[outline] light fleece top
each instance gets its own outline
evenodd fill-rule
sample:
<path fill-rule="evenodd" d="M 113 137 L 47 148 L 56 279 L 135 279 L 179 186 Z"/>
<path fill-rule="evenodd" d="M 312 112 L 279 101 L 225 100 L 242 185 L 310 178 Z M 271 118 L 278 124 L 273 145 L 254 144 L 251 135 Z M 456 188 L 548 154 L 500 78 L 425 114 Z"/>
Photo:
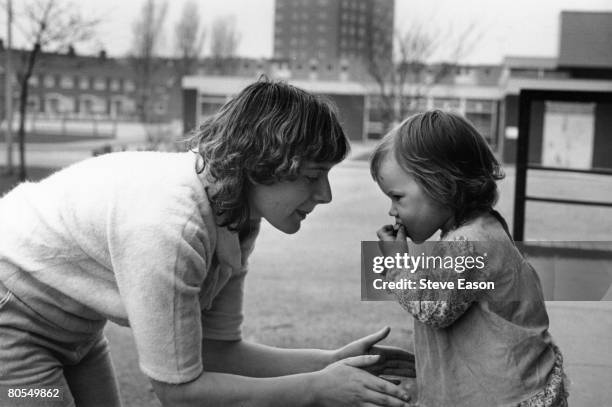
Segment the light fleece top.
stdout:
<path fill-rule="evenodd" d="M 206 177 L 195 172 L 195 153 L 124 152 L 109 154 L 77 163 L 37 183 L 23 183 L 0 199 L 0 282 L 40 314 L 62 328 L 87 335 L 99 332 L 107 319 L 132 328 L 142 372 L 155 380 L 171 383 L 183 383 L 194 379 L 203 371 L 201 339 L 236 340 L 241 339 L 243 285 L 247 260 L 259 228 L 259 223 L 252 224 L 252 231 L 241 243 L 237 234 L 216 226 L 208 198 Z M 64 311 L 64 317 L 57 321 L 57 309 Z M 48 312 L 49 307 L 55 307 L 56 313 Z"/>

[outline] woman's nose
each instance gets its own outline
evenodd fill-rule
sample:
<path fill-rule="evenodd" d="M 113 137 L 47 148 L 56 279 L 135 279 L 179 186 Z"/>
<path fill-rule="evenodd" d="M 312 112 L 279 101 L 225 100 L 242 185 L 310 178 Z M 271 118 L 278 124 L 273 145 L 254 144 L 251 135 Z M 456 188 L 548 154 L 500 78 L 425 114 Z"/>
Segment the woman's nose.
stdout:
<path fill-rule="evenodd" d="M 317 184 L 317 188 L 315 192 L 314 199 L 318 204 L 324 203 L 323 204 L 331 202 L 332 198 L 332 193 L 330 184 L 328 179 L 329 178 L 325 177 Z"/>

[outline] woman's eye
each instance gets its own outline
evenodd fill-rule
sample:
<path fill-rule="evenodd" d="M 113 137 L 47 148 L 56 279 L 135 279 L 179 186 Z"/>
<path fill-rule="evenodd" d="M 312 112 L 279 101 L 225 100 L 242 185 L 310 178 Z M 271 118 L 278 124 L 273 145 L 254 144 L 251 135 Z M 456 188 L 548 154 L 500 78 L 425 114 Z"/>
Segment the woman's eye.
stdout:
<path fill-rule="evenodd" d="M 319 177 L 317 176 L 311 176 L 305 175 L 305 177 L 309 182 L 313 183 L 318 181 Z"/>

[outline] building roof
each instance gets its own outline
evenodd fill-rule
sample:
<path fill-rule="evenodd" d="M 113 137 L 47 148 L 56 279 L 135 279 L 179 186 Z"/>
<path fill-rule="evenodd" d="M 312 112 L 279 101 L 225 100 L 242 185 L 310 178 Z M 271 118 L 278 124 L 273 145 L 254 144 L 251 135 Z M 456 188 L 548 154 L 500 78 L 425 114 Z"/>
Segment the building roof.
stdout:
<path fill-rule="evenodd" d="M 585 12 L 563 11 L 561 15 L 559 62 L 559 66 L 581 68 L 612 68 L 612 12 Z"/>
<path fill-rule="evenodd" d="M 43 51 L 38 54 L 33 74 L 46 74 L 87 75 L 114 78 L 128 78 L 133 79 L 138 75 L 132 59 L 128 57 L 118 58 L 101 55 L 84 55 L 76 54 L 72 55 L 65 53 Z M 154 58 L 153 78 L 165 79 L 169 77 L 177 76 L 176 59 L 168 58 Z M 22 70 L 29 54 L 30 50 L 12 48 L 13 68 L 16 70 Z M 0 52 L 0 64 L 4 65 L 5 52 Z"/>
<path fill-rule="evenodd" d="M 225 96 L 239 93 L 243 88 L 257 80 L 255 77 L 248 77 L 206 76 L 187 76 L 183 78 L 182 87 L 185 88 L 197 89 L 201 94 Z M 311 92 L 321 94 L 362 95 L 366 93 L 365 87 L 361 83 L 346 81 L 299 80 L 288 80 L 287 82 L 290 84 Z"/>
<path fill-rule="evenodd" d="M 608 80 L 573 79 L 545 79 L 523 78 L 509 78 L 503 90 L 504 94 L 519 94 L 522 89 L 555 90 L 578 91 L 599 91 L 612 92 L 612 81 Z"/>

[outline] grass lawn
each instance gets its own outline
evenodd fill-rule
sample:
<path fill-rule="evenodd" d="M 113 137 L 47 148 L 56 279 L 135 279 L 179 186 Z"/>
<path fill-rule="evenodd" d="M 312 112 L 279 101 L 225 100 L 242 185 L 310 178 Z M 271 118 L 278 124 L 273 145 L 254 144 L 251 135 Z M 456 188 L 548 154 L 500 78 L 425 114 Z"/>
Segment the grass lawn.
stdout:
<path fill-rule="evenodd" d="M 19 183 L 18 175 L 17 174 L 18 170 L 16 168 L 13 174 L 9 175 L 5 174 L 5 168 L 0 165 L 0 196 L 11 189 Z M 56 168 L 28 167 L 27 170 L 27 180 L 32 181 L 36 181 L 46 177 L 51 174 L 57 170 Z"/>
<path fill-rule="evenodd" d="M 27 143 L 50 143 L 54 144 L 61 143 L 66 143 L 82 141 L 114 140 L 114 135 L 103 134 L 96 135 L 88 134 L 76 134 L 54 133 L 28 133 L 25 138 Z M 4 143 L 5 139 L 4 135 L 0 135 L 0 143 Z M 15 139 L 18 136 L 14 135 Z"/>

